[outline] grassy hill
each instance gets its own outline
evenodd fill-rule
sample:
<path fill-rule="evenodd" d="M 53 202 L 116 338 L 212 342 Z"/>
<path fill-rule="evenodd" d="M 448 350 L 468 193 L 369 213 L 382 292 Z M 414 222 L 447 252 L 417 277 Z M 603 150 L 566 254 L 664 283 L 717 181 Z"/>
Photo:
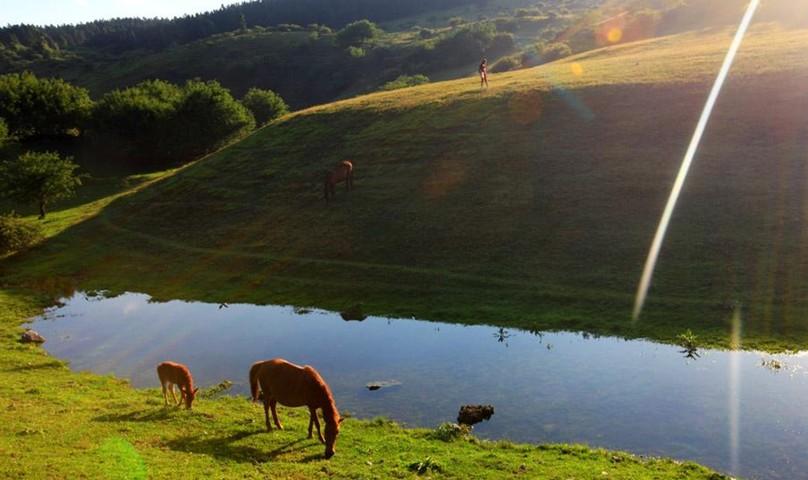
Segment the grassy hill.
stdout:
<path fill-rule="evenodd" d="M 371 313 L 461 322 L 519 326 L 536 330 L 569 329 L 670 340 L 689 327 L 707 343 L 726 345 L 732 305 L 742 304 L 745 346 L 775 349 L 805 347 L 808 343 L 805 231 L 805 169 L 808 60 L 803 53 L 808 31 L 760 24 L 747 37 L 711 123 L 665 245 L 646 316 L 636 325 L 628 317 L 645 255 L 673 179 L 713 79 L 731 39 L 731 30 L 709 30 L 601 49 L 541 67 L 492 76 L 491 89 L 481 91 L 475 78 L 371 95 L 314 108 L 288 116 L 235 145 L 108 204 L 96 218 L 70 226 L 57 213 L 51 221 L 58 234 L 42 247 L 2 265 L 6 283 L 42 286 L 44 278 L 58 277 L 79 287 L 142 291 L 158 298 L 290 303 L 338 309 L 361 301 Z M 356 162 L 356 190 L 326 206 L 319 181 L 325 168 L 346 157 Z"/>

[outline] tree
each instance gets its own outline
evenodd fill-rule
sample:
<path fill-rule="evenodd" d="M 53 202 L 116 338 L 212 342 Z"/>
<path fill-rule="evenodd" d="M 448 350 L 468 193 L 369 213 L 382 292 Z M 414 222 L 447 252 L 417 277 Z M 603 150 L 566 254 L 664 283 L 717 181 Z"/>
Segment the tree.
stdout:
<path fill-rule="evenodd" d="M 255 125 L 255 119 L 248 109 L 233 98 L 230 92 L 215 81 L 206 82 L 195 80 L 186 83 L 183 89 L 183 96 L 174 118 L 175 136 L 183 154 L 192 156 L 208 152 L 222 145 L 228 141 L 253 129 Z"/>
<path fill-rule="evenodd" d="M 72 197 L 78 187 L 82 185 L 81 176 L 74 173 L 78 167 L 70 157 L 62 158 L 58 153 L 50 152 L 39 153 L 29 152 L 22 155 L 16 160 L 6 161 L 0 165 L 0 183 L 3 187 L 2 194 L 15 202 L 38 205 L 40 214 L 39 218 L 44 219 L 46 215 L 46 208 L 55 201 Z"/>
<path fill-rule="evenodd" d="M 376 24 L 368 20 L 364 19 L 349 24 L 337 33 L 337 41 L 341 47 L 357 46 L 361 45 L 379 36 L 382 31 Z"/>
<path fill-rule="evenodd" d="M 29 72 L 0 75 L 0 117 L 4 118 L 12 134 L 23 138 L 28 137 L 55 135 L 63 135 L 71 130 L 80 130 L 89 116 L 93 104 L 86 90 L 72 85 L 60 79 L 49 78 L 41 79 Z"/>
<path fill-rule="evenodd" d="M 264 90 L 252 87 L 242 99 L 242 104 L 251 111 L 258 125 L 263 125 L 289 112 L 287 105 L 281 97 L 271 90 Z"/>
<path fill-rule="evenodd" d="M 5 122 L 1 117 L 0 119 L 0 146 L 2 146 L 5 142 L 8 136 L 8 128 Z"/>

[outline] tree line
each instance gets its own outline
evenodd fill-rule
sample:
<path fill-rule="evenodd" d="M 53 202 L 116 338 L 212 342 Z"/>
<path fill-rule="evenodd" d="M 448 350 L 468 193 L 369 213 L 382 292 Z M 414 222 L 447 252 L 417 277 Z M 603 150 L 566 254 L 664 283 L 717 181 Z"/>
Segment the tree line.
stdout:
<path fill-rule="evenodd" d="M 186 161 L 208 152 L 286 113 L 288 109 L 282 98 L 268 90 L 252 89 L 240 101 L 235 99 L 228 90 L 215 81 L 191 80 L 182 85 L 156 80 L 144 81 L 132 87 L 111 91 L 94 102 L 86 90 L 60 79 L 39 77 L 29 72 L 0 75 L 0 142 L 4 134 L 24 143 L 44 138 L 81 138 L 98 148 L 108 147 L 115 150 L 117 158 L 152 164 Z"/>
<path fill-rule="evenodd" d="M 378 22 L 391 20 L 437 10 L 441 10 L 472 4 L 486 4 L 489 0 L 414 0 L 400 1 L 378 0 L 259 0 L 223 6 L 217 10 L 170 19 L 124 18 L 97 21 L 74 25 L 53 26 L 11 25 L 0 29 L 0 46 L 12 50 L 20 46 L 44 52 L 79 46 L 95 47 L 116 52 L 138 49 L 158 50 L 172 45 L 187 43 L 217 34 L 255 26 L 268 26 L 286 24 L 308 25 L 319 24 L 340 28 L 355 20 L 365 18 Z"/>

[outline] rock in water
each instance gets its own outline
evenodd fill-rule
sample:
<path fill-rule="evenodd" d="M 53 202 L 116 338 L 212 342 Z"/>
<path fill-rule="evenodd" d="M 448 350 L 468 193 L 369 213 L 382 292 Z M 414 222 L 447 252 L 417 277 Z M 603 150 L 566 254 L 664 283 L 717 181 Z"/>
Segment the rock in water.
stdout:
<path fill-rule="evenodd" d="M 465 405 L 460 408 L 458 415 L 457 422 L 460 424 L 468 425 L 470 426 L 479 423 L 484 420 L 489 420 L 494 413 L 494 407 L 490 405 Z"/>
<path fill-rule="evenodd" d="M 35 343 L 40 344 L 45 343 L 46 339 L 37 332 L 33 330 L 28 330 L 22 334 L 20 339 L 22 343 Z"/>

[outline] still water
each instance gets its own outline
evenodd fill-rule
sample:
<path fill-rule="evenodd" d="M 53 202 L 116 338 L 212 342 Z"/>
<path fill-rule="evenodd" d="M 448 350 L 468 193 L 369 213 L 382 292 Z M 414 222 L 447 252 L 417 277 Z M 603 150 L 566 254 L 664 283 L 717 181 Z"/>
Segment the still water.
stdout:
<path fill-rule="evenodd" d="M 700 359 L 685 359 L 678 348 L 645 341 L 629 341 L 570 333 L 535 334 L 486 326 L 463 326 L 403 319 L 369 318 L 362 322 L 346 322 L 337 314 L 322 311 L 302 312 L 291 307 L 189 303 L 183 302 L 151 303 L 145 294 L 127 294 L 111 298 L 77 294 L 30 324 L 48 339 L 45 348 L 57 357 L 69 360 L 72 368 L 128 378 L 137 387 L 158 387 L 155 367 L 161 360 L 175 360 L 189 365 L 199 386 L 206 387 L 227 379 L 234 382 L 233 394 L 248 394 L 247 369 L 257 360 L 279 357 L 316 367 L 332 388 L 339 408 L 361 418 L 384 416 L 410 426 L 429 427 L 455 420 L 460 404 L 494 404 L 496 412 L 491 420 L 475 426 L 475 434 L 485 438 L 506 438 L 521 442 L 569 442 L 696 461 L 745 478 L 808 478 L 808 355 L 770 355 L 754 352 L 702 351 Z M 389 382 L 390 387 L 370 392 L 365 386 L 372 382 Z M 762 359 L 782 361 L 780 369 L 764 367 Z"/>

